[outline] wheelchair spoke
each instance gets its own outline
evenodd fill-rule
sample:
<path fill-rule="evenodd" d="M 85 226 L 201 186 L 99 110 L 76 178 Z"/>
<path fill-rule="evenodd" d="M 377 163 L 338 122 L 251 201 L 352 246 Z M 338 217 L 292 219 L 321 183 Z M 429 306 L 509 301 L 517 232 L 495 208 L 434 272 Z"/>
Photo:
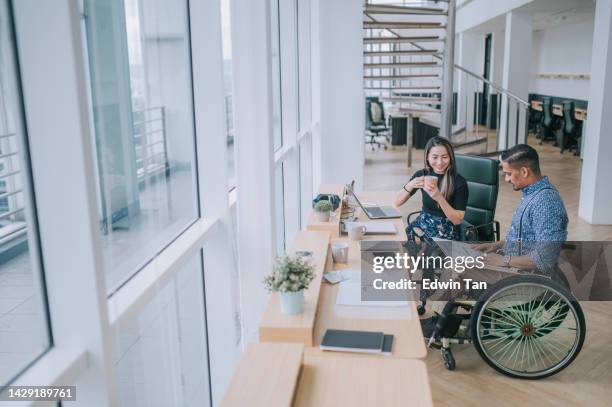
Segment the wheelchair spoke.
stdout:
<path fill-rule="evenodd" d="M 511 285 L 490 296 L 479 312 L 476 340 L 485 356 L 501 370 L 513 375 L 532 377 L 538 377 L 553 372 L 574 354 L 581 334 L 579 327 L 579 317 L 569 299 L 563 292 L 548 286 L 545 281 Z"/>

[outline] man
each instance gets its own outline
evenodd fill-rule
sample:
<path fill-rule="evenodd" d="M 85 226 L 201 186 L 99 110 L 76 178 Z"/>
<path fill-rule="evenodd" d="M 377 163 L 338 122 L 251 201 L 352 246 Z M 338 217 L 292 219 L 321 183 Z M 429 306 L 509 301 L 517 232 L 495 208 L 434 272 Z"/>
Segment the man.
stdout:
<path fill-rule="evenodd" d="M 485 263 L 489 265 L 511 267 L 526 270 L 537 270 L 549 273 L 555 266 L 557 262 L 562 242 L 566 241 L 568 220 L 564 204 L 559 193 L 546 176 L 541 175 L 539 163 L 539 157 L 535 149 L 525 144 L 519 144 L 502 153 L 502 168 L 506 182 L 511 183 L 515 191 L 522 191 L 523 196 L 514 214 L 511 226 L 507 233 L 505 241 L 476 245 L 475 249 L 487 252 Z M 502 253 L 497 252 L 503 248 Z"/>

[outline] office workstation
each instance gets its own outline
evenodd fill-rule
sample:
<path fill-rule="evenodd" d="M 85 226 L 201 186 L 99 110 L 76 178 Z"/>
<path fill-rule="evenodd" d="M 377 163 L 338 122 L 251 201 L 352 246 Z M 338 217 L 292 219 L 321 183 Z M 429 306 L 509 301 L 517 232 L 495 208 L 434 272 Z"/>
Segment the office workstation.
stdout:
<path fill-rule="evenodd" d="M 365 406 L 384 401 L 384 405 L 395 406 L 405 405 L 407 399 L 415 406 L 432 406 L 426 367 L 422 360 L 427 354 L 414 299 L 408 297 L 405 305 L 399 307 L 390 302 L 387 306 L 342 305 L 337 303 L 340 284 L 330 284 L 323 279 L 323 273 L 341 270 L 361 272 L 361 242 L 386 240 L 402 243 L 406 241 L 405 223 L 401 218 L 372 220 L 355 204 L 349 209 L 344 201 L 327 222 L 317 221 L 313 210 L 305 230 L 298 233 L 287 253 L 310 252 L 316 275 L 311 285 L 304 293 L 304 310 L 298 315 L 287 315 L 282 312 L 278 292 L 271 295 L 259 326 L 259 344 L 251 345 L 238 368 L 222 405 L 227 406 L 241 405 L 237 399 L 249 400 L 252 405 L 271 405 L 273 394 L 258 388 L 257 384 L 269 366 L 265 359 L 255 360 L 252 354 L 283 352 L 291 348 L 298 357 L 287 358 L 294 366 L 287 366 L 287 380 L 279 385 L 283 391 L 293 391 L 292 405 L 278 401 L 278 405 L 308 406 L 337 405 Z M 353 332 L 383 332 L 394 337 L 389 354 L 369 354 L 324 350 L 320 348 L 329 329 Z M 371 227 L 382 224 L 391 225 L 395 232 L 382 234 L 367 233 L 359 240 L 353 240 L 341 230 L 341 219 L 349 213 Z M 367 204 L 392 202 L 394 192 L 375 191 L 359 193 L 359 199 Z M 341 263 L 333 261 L 332 244 L 347 243 L 349 256 Z M 318 192 L 322 194 L 337 194 L 342 197 L 343 185 L 323 185 Z M 296 366 L 300 373 L 294 377 Z M 271 363 L 277 356 L 271 355 Z"/>

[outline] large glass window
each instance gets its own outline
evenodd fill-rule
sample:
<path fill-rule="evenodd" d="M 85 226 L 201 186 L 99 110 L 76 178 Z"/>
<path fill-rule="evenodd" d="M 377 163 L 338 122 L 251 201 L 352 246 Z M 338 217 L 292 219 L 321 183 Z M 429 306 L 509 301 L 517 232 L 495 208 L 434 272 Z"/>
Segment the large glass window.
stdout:
<path fill-rule="evenodd" d="M 174 2 L 126 0 L 122 1 L 85 0 L 85 8 L 94 125 L 100 222 L 107 287 L 110 293 L 147 262 L 198 217 L 195 165 L 195 148 L 187 0 Z"/>
<path fill-rule="evenodd" d="M 283 143 L 282 135 L 281 82 L 281 71 L 280 66 L 281 62 L 280 51 L 280 29 L 279 0 L 270 0 L 271 20 L 271 53 L 272 75 L 272 81 L 273 121 L 273 143 L 275 151 L 279 149 Z"/>
<path fill-rule="evenodd" d="M 114 349 L 114 358 L 119 402 L 119 406 L 130 407 L 205 406 L 210 405 L 206 330 L 201 256 L 197 255 L 176 274 L 173 279 L 161 287 L 152 301 L 145 306 L 138 316 L 131 320 L 119 324 L 116 330 Z"/>
<path fill-rule="evenodd" d="M 8 1 L 0 0 L 0 386 L 9 383 L 49 347 L 51 343 L 46 314 L 46 305 L 38 245 L 38 240 L 31 187 L 26 137 L 22 108 L 22 98 L 20 93 L 11 17 Z"/>
<path fill-rule="evenodd" d="M 276 245 L 277 253 L 279 256 L 285 253 L 285 226 L 284 195 L 284 167 L 282 162 L 277 164 L 275 172 L 275 214 L 276 236 Z"/>
<path fill-rule="evenodd" d="M 221 15 L 222 37 L 223 72 L 225 109 L 226 115 L 227 146 L 228 184 L 230 190 L 236 186 L 235 165 L 235 137 L 233 117 L 233 78 L 232 55 L 231 32 L 231 19 L 230 0 L 221 0 Z"/>

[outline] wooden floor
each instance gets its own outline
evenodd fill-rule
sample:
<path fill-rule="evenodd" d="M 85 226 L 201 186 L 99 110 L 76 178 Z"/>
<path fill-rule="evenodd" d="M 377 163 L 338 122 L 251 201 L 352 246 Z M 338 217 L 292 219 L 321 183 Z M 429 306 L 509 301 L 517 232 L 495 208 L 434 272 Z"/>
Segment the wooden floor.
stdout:
<path fill-rule="evenodd" d="M 453 350 L 457 365 L 456 371 L 450 372 L 444 368 L 438 351 L 431 350 L 426 360 L 435 405 L 456 407 L 481 405 L 504 406 L 610 406 L 612 398 L 612 302 L 581 302 L 587 322 L 587 336 L 581 353 L 569 367 L 555 376 L 539 381 L 528 381 L 509 378 L 498 373 L 486 365 L 471 345 L 454 345 Z M 612 240 L 612 226 L 592 226 L 578 217 L 578 208 L 581 161 L 569 153 L 560 154 L 558 149 L 550 145 L 538 146 L 533 140 L 529 141 L 540 153 L 542 171 L 560 191 L 569 216 L 568 240 Z M 386 150 L 366 151 L 364 190 L 399 190 L 409 179 L 411 174 L 423 167 L 423 150 L 413 150 L 413 168 L 406 168 L 406 148 L 398 148 Z M 510 184 L 506 184 L 501 179 L 496 216 L 502 226 L 502 236 L 506 231 L 522 193 L 511 190 Z M 421 205 L 420 193 L 400 209 L 405 214 L 419 210 Z"/>

